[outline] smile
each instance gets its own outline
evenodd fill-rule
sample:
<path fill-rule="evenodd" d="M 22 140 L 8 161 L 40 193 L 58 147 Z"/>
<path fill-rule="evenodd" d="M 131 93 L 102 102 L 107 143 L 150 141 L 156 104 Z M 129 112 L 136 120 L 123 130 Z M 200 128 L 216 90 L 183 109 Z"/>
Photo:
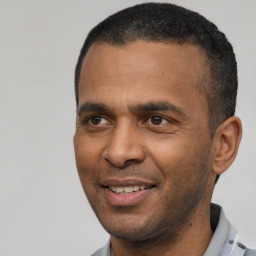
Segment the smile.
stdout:
<path fill-rule="evenodd" d="M 144 180 L 132 179 L 126 179 L 122 180 L 116 179 L 108 179 L 103 181 L 102 180 L 101 187 L 104 194 L 104 197 L 107 203 L 113 206 L 123 206 L 121 207 L 140 205 L 144 200 L 148 200 L 149 196 L 153 191 L 155 187 L 156 189 L 156 185 Z"/>
<path fill-rule="evenodd" d="M 144 190 L 149 188 L 151 187 L 147 187 L 143 185 L 142 186 L 136 185 L 134 186 L 129 186 L 121 187 L 109 186 L 108 188 L 113 192 L 117 194 L 125 195 L 128 194 L 135 192 Z"/>

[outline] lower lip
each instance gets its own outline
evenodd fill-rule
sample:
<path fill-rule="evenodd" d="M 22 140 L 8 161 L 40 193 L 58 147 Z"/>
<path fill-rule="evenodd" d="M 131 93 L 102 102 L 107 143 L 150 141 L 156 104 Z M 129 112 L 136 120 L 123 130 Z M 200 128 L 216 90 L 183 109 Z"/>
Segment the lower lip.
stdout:
<path fill-rule="evenodd" d="M 146 190 L 141 190 L 127 194 L 117 194 L 113 192 L 109 189 L 107 188 L 102 189 L 104 190 L 106 198 L 109 203 L 114 206 L 131 206 L 135 205 L 139 203 L 143 200 L 151 193 L 153 188 L 145 189 Z"/>

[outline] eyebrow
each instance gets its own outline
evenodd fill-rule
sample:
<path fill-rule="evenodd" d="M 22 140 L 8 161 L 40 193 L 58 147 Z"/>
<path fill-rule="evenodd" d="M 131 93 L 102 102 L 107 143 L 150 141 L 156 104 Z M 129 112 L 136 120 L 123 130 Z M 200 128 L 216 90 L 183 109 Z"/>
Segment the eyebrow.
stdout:
<path fill-rule="evenodd" d="M 179 107 L 169 102 L 165 101 L 158 101 L 156 102 L 152 101 L 144 104 L 139 104 L 135 106 L 130 107 L 131 111 L 137 112 L 146 111 L 170 111 L 179 116 L 187 117 L 185 116 L 187 116 L 184 111 Z"/>
<path fill-rule="evenodd" d="M 179 107 L 169 102 L 165 101 L 159 101 L 153 102 L 155 101 L 150 101 L 150 102 L 139 104 L 129 107 L 130 111 L 135 112 L 157 111 L 170 111 L 177 115 L 182 117 L 186 117 L 187 116 L 183 110 Z M 90 102 L 86 102 L 79 107 L 77 111 L 77 115 L 80 115 L 85 112 L 108 112 L 111 110 L 103 103 Z"/>
<path fill-rule="evenodd" d="M 107 112 L 109 110 L 106 105 L 102 103 L 91 102 L 87 102 L 85 103 L 80 106 L 79 107 L 77 111 L 77 115 L 80 115 L 85 112 L 95 111 L 100 112 Z"/>

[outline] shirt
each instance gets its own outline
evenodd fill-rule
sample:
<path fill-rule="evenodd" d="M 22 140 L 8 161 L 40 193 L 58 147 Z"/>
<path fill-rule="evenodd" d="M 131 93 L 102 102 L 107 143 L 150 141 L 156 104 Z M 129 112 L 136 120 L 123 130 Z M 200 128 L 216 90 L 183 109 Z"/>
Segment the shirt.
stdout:
<path fill-rule="evenodd" d="M 238 240 L 238 235 L 236 230 L 230 223 L 227 219 L 222 208 L 215 204 L 211 204 L 211 225 L 213 230 L 215 230 L 213 236 L 207 249 L 203 256 L 256 256 L 256 250 L 249 249 Z M 111 245 L 109 240 L 104 247 L 98 250 L 90 256 L 114 256 L 111 250 Z"/>

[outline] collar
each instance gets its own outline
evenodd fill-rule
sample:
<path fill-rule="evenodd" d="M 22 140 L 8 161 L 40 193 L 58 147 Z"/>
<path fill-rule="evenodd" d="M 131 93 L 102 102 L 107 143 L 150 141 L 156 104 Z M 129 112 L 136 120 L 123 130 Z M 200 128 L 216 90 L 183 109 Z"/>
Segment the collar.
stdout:
<path fill-rule="evenodd" d="M 211 225 L 214 232 L 213 236 L 209 245 L 206 251 L 203 256 L 239 256 L 246 255 L 247 252 L 251 253 L 251 252 L 255 253 L 255 254 L 247 254 L 250 255 L 255 255 L 256 251 L 247 249 L 244 245 L 238 242 L 238 235 L 236 229 L 232 227 L 230 223 L 227 219 L 222 208 L 218 205 L 214 204 L 211 204 Z M 100 249 L 90 256 L 115 256 L 111 254 L 111 245 L 109 240 L 104 247 Z"/>

